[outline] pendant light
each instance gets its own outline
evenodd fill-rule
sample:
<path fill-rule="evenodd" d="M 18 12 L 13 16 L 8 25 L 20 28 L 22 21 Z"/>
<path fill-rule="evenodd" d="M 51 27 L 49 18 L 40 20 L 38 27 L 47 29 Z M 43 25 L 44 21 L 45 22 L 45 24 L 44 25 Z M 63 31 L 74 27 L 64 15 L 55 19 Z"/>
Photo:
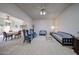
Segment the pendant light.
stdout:
<path fill-rule="evenodd" d="M 40 12 L 40 15 L 46 15 L 46 11 L 43 7 Z"/>
<path fill-rule="evenodd" d="M 40 11 L 40 15 L 46 15 L 46 13 L 47 13 L 45 8 L 45 4 L 40 5 L 42 6 Z"/>

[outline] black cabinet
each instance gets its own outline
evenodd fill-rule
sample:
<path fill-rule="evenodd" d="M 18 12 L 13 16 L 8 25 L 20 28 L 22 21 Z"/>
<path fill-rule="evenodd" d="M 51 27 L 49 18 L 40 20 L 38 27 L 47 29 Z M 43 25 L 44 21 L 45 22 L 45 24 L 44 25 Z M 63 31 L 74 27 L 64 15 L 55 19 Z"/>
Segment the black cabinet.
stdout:
<path fill-rule="evenodd" d="M 74 46 L 73 47 L 75 52 L 79 55 L 79 37 L 75 39 L 74 40 Z"/>

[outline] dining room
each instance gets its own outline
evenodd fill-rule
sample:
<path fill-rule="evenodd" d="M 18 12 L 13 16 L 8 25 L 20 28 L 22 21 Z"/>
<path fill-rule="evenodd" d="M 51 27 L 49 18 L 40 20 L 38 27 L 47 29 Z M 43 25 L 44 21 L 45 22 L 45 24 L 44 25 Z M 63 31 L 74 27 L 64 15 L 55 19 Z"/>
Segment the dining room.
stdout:
<path fill-rule="evenodd" d="M 22 20 L 17 18 L 10 15 L 6 13 L 0 12 L 0 41 L 6 41 L 18 38 L 21 38 L 22 34 L 21 34 L 23 27 L 24 23 L 23 25 L 24 21 Z"/>

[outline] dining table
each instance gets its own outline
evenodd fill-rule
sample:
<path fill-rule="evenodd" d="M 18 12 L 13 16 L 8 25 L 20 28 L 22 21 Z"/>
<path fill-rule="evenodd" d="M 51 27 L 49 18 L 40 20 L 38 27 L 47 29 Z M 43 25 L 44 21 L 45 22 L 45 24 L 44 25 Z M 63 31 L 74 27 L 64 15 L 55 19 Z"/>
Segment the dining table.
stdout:
<path fill-rule="evenodd" d="M 14 39 L 16 34 L 19 32 L 11 31 L 13 32 L 7 32 L 7 35 L 12 35 L 12 39 Z"/>

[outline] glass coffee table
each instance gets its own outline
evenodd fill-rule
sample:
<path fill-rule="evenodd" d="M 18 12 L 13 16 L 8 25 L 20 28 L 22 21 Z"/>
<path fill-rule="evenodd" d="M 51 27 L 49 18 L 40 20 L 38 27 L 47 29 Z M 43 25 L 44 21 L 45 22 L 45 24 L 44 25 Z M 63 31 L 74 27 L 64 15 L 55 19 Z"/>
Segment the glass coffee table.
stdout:
<path fill-rule="evenodd" d="M 52 35 L 51 37 L 50 33 L 47 33 L 46 38 L 46 40 L 52 40 Z"/>

